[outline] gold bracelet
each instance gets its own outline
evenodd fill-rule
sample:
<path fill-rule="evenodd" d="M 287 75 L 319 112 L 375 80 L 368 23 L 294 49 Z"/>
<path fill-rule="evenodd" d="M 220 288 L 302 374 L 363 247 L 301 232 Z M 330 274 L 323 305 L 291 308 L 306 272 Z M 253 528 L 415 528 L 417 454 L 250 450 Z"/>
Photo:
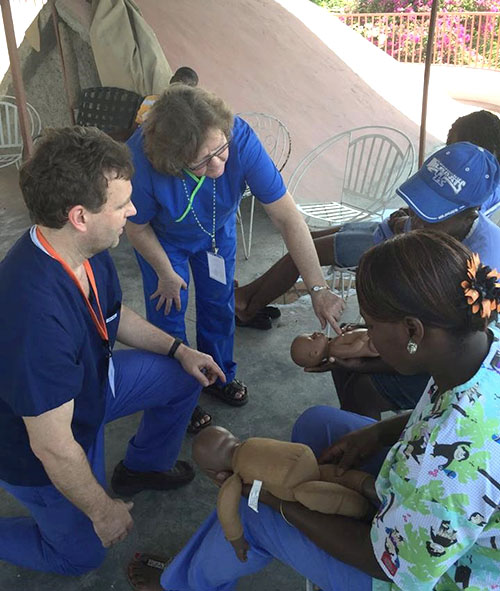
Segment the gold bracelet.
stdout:
<path fill-rule="evenodd" d="M 280 500 L 280 504 L 279 509 L 281 515 L 283 519 L 290 527 L 294 527 L 293 525 L 286 517 L 283 510 L 283 500 Z"/>

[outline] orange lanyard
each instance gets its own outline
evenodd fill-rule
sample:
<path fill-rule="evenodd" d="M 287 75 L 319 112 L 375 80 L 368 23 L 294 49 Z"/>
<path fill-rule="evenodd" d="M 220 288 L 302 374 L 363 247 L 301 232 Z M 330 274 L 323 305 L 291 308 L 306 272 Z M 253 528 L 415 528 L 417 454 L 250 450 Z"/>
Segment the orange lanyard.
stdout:
<path fill-rule="evenodd" d="M 45 249 L 53 258 L 59 262 L 78 288 L 85 302 L 91 317 L 99 334 L 109 349 L 109 338 L 106 323 L 101 309 L 95 277 L 91 266 L 88 260 L 83 263 L 89 283 L 95 298 L 98 311 L 98 316 L 95 312 L 78 279 L 70 267 L 58 254 L 52 247 L 43 235 L 38 227 L 36 227 L 36 234 L 39 241 Z"/>

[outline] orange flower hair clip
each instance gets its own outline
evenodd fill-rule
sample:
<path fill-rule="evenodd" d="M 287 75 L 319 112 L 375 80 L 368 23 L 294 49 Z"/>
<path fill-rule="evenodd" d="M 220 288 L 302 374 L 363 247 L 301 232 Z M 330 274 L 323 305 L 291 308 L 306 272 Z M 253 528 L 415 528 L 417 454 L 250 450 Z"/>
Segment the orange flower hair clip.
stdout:
<path fill-rule="evenodd" d="M 481 264 L 478 254 L 473 254 L 467 262 L 467 275 L 468 279 L 461 282 L 467 302 L 473 314 L 481 313 L 481 318 L 489 319 L 493 311 L 500 310 L 500 274 L 496 271 L 487 266 Z"/>

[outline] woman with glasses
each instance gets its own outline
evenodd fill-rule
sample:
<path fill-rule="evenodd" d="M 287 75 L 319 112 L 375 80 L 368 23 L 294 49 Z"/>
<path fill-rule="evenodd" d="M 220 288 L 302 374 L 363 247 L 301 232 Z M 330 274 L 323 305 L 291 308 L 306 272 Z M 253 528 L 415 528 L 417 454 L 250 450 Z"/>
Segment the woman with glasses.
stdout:
<path fill-rule="evenodd" d="M 310 446 L 322 462 L 334 462 L 342 470 L 355 465 L 369 473 L 376 492 L 372 499 L 378 511 L 371 522 L 315 512 L 298 503 L 279 500 L 262 489 L 257 514 L 245 499 L 239 504 L 245 536 L 250 546 L 245 563 L 238 560 L 213 512 L 168 567 L 165 560 L 139 553 L 129 567 L 129 577 L 136 591 L 223 591 L 235 589 L 238 578 L 260 570 L 274 558 L 290 565 L 325 591 L 446 591 L 495 589 L 498 585 L 500 556 L 500 328 L 494 323 L 500 303 L 500 275 L 488 267 L 453 237 L 433 231 L 411 231 L 379 245 L 362 255 L 357 275 L 357 294 L 372 342 L 383 359 L 405 375 L 423 372 L 432 375 L 414 411 L 379 421 L 327 406 L 309 408 L 295 423 L 291 438 Z"/>
<path fill-rule="evenodd" d="M 211 355 L 224 371 L 227 383 L 217 383 L 204 390 L 231 405 L 242 406 L 248 401 L 247 387 L 236 377 L 236 365 L 233 359 L 233 342 L 235 322 L 234 295 L 234 277 L 236 254 L 236 212 L 246 184 L 260 201 L 282 235 L 311 293 L 314 310 L 323 328 L 328 322 L 335 328 L 344 303 L 327 288 L 309 232 L 282 180 L 281 176 L 255 134 L 246 122 L 233 115 L 224 101 L 201 88 L 177 84 L 169 87 L 153 107 L 145 123 L 128 142 L 134 158 L 133 201 L 138 213 L 127 223 L 127 233 L 136 251 L 143 278 L 147 317 L 149 321 L 186 342 L 184 317 L 188 299 L 189 267 L 196 287 L 197 341 L 198 349 Z M 211 418 L 200 413 L 201 420 L 192 422 L 192 431 L 208 425 Z"/>

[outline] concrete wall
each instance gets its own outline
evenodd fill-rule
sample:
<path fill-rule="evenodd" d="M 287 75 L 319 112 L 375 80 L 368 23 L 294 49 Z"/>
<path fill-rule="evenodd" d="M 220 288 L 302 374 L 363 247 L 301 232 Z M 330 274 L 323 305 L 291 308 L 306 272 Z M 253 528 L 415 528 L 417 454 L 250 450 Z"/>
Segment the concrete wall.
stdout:
<path fill-rule="evenodd" d="M 26 38 L 19 47 L 19 54 L 28 103 L 32 104 L 40 115 L 43 126 L 60 126 L 70 124 L 70 115 L 64 87 L 61 60 L 57 46 L 55 33 L 49 5 L 45 5 L 39 14 L 40 52 L 35 51 Z M 76 107 L 81 88 L 100 85 L 92 52 L 89 42 L 88 29 L 90 22 L 90 6 L 85 2 L 71 2 L 66 0 L 57 2 L 60 19 L 60 32 L 69 80 L 71 103 Z M 13 89 L 10 68 L 0 84 L 0 95 L 13 95 Z"/>
<path fill-rule="evenodd" d="M 500 113 L 500 71 L 478 68 L 465 67 L 449 65 L 432 65 L 431 70 L 431 84 L 438 87 L 451 98 L 460 101 Z M 402 64 L 403 68 L 423 78 L 424 65 L 420 64 Z"/>

